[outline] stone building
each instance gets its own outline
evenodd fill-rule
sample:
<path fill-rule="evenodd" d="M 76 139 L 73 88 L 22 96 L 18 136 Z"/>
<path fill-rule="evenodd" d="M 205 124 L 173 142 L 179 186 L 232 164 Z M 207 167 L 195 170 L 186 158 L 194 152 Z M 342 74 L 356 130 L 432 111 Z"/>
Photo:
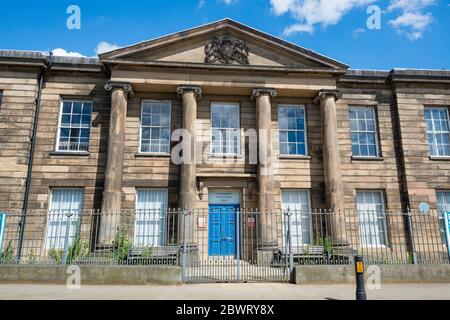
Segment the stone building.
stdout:
<path fill-rule="evenodd" d="M 350 70 L 347 65 L 226 18 L 217 22 L 102 54 L 97 58 L 49 57 L 39 52 L 0 51 L 0 208 L 31 209 L 71 208 L 113 210 L 155 207 L 207 209 L 216 205 L 234 208 L 276 210 L 284 208 L 351 210 L 362 208 L 397 210 L 417 209 L 421 202 L 429 203 L 432 209 L 450 208 L 450 71 L 396 69 L 389 71 Z M 170 155 L 179 143 L 175 133 L 183 127 L 193 139 L 185 141 L 196 158 L 195 162 L 176 164 Z M 267 161 L 251 161 L 256 145 L 267 155 Z"/>

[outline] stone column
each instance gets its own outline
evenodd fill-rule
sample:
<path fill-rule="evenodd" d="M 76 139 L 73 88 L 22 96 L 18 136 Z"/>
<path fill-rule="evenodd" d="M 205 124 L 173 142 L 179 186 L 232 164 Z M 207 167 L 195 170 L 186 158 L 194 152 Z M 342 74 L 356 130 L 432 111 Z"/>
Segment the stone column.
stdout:
<path fill-rule="evenodd" d="M 188 144 L 191 148 L 183 151 L 191 154 L 186 156 L 187 162 L 182 162 L 180 170 L 180 198 L 179 205 L 181 209 L 189 211 L 189 218 L 183 217 L 180 221 L 181 225 L 180 228 L 179 241 L 183 249 L 185 238 L 186 238 L 187 249 L 189 253 L 189 258 L 192 265 L 198 260 L 198 249 L 196 244 L 195 231 L 195 215 L 193 211 L 196 207 L 196 159 L 195 154 L 196 132 L 197 106 L 197 99 L 201 94 L 201 87 L 197 86 L 183 85 L 177 88 L 177 93 L 182 99 L 182 128 L 186 130 L 189 135 L 189 139 Z"/>
<path fill-rule="evenodd" d="M 121 202 L 122 194 L 122 180 L 124 156 L 125 128 L 128 96 L 133 97 L 133 91 L 130 84 L 110 81 L 105 86 L 105 90 L 111 91 L 111 110 L 109 128 L 108 144 L 102 205 L 102 218 L 100 232 L 100 243 L 104 244 L 111 243 L 114 239 L 120 219 Z"/>
<path fill-rule="evenodd" d="M 258 202 L 259 210 L 262 212 L 259 221 L 259 248 L 263 250 L 269 249 L 277 244 L 277 223 L 275 215 L 270 213 L 274 211 L 274 196 L 272 146 L 272 139 L 271 98 L 275 97 L 277 93 L 274 89 L 262 88 L 253 89 L 253 96 L 256 101 L 256 106 L 257 118 L 259 155 L 258 170 Z"/>
<path fill-rule="evenodd" d="M 326 193 L 327 204 L 329 209 L 336 212 L 333 224 L 334 236 L 335 240 L 345 240 L 345 227 L 343 215 L 344 205 L 344 197 L 340 158 L 337 118 L 336 109 L 336 101 L 342 98 L 342 94 L 337 90 L 321 90 L 315 100 L 316 104 L 320 102 L 321 108 L 323 131 L 323 149 L 324 169 Z"/>
<path fill-rule="evenodd" d="M 180 181 L 180 208 L 190 210 L 196 208 L 196 168 L 195 149 L 196 125 L 195 125 L 197 117 L 197 98 L 201 93 L 201 88 L 197 86 L 180 86 L 177 88 L 177 92 L 182 98 L 182 128 L 185 129 L 190 136 L 190 156 L 187 163 L 181 164 Z"/>

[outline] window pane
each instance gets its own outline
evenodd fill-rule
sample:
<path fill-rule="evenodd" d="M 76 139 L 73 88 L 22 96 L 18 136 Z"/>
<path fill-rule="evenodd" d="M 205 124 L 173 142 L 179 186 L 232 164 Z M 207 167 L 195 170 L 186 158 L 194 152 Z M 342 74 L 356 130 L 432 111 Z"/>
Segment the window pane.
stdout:
<path fill-rule="evenodd" d="M 281 143 L 280 146 L 280 154 L 282 154 L 287 155 L 288 153 L 288 144 L 284 143 Z"/>
<path fill-rule="evenodd" d="M 298 144 L 297 147 L 297 154 L 306 154 L 306 148 L 304 144 Z"/>
<path fill-rule="evenodd" d="M 73 114 L 71 120 L 71 125 L 79 127 L 81 124 L 81 115 Z"/>
<path fill-rule="evenodd" d="M 71 115 L 69 114 L 63 114 L 61 120 L 61 124 L 64 125 L 70 125 L 71 121 Z"/>
<path fill-rule="evenodd" d="M 83 127 L 87 127 L 90 126 L 90 122 L 91 118 L 90 115 L 83 115 L 82 118 L 82 125 Z"/>
<path fill-rule="evenodd" d="M 72 103 L 68 101 L 64 101 L 63 104 L 63 111 L 61 111 L 65 114 L 71 114 L 72 110 Z"/>
<path fill-rule="evenodd" d="M 75 114 L 81 114 L 82 112 L 82 103 L 80 102 L 73 102 L 73 109 L 72 113 Z"/>
<path fill-rule="evenodd" d="M 70 129 L 66 128 L 61 128 L 60 133 L 60 138 L 68 138 L 70 133 Z"/>
<path fill-rule="evenodd" d="M 90 115 L 92 112 L 92 104 L 90 103 L 83 103 L 83 109 L 82 113 L 85 115 Z"/>
<path fill-rule="evenodd" d="M 296 135 L 295 131 L 289 131 L 288 134 L 288 142 L 291 143 L 295 143 L 296 141 Z"/>

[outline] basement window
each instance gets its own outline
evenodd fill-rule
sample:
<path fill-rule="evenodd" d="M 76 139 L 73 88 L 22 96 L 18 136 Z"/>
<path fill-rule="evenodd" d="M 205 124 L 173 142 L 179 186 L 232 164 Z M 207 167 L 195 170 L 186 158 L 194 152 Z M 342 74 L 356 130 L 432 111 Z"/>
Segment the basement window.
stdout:
<path fill-rule="evenodd" d="M 168 201 L 168 189 L 137 189 L 136 213 L 135 226 L 134 245 L 138 247 L 155 247 L 164 245 L 167 237 L 166 224 L 166 213 Z"/>
<path fill-rule="evenodd" d="M 71 245 L 77 236 L 77 229 L 82 211 L 83 207 L 84 191 L 83 189 L 77 189 L 58 188 L 52 190 L 48 214 L 48 222 L 46 236 L 46 249 L 64 249 Z"/>
<path fill-rule="evenodd" d="M 384 191 L 372 191 L 357 191 L 356 201 L 359 220 L 359 228 L 362 246 L 369 247 L 378 247 L 387 246 L 387 224 L 385 212 Z"/>
<path fill-rule="evenodd" d="M 447 191 L 439 191 L 436 193 L 437 197 L 437 208 L 440 214 L 444 214 L 448 212 L 450 212 L 450 191 L 446 190 Z M 439 221 L 440 233 L 441 239 L 444 244 L 446 243 L 446 233 L 444 219 L 440 219 Z"/>

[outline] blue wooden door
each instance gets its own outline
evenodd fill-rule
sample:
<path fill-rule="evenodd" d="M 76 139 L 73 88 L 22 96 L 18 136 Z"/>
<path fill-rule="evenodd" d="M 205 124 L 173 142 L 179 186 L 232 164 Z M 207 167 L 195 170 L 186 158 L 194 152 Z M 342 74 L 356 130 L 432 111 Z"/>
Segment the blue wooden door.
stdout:
<path fill-rule="evenodd" d="M 236 252 L 236 215 L 240 208 L 240 205 L 209 205 L 209 256 L 234 256 Z"/>

